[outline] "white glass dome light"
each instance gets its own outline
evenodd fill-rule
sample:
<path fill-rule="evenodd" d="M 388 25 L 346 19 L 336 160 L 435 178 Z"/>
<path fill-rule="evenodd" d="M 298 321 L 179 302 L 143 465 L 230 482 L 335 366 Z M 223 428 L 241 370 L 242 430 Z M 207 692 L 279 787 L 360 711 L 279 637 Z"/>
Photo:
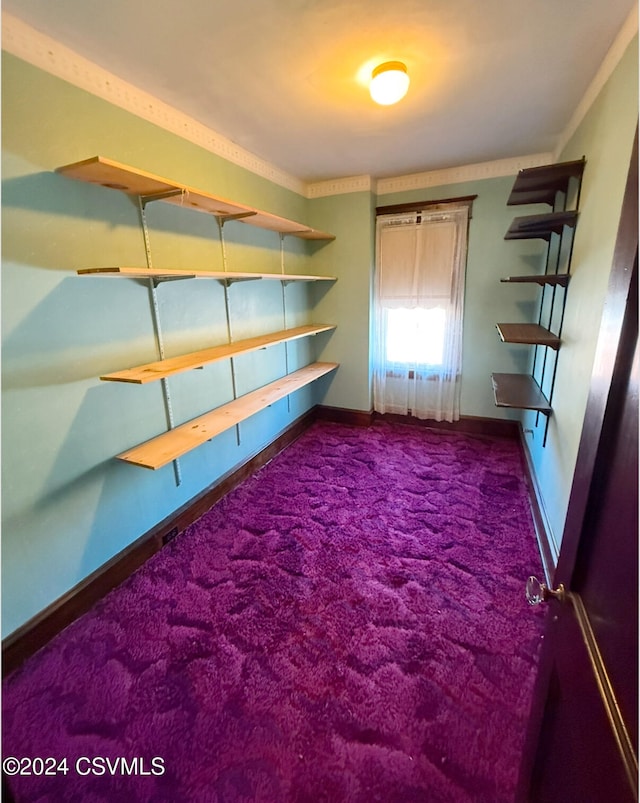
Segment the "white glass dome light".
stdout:
<path fill-rule="evenodd" d="M 391 105 L 402 99 L 407 93 L 410 81 L 405 63 L 391 60 L 380 65 L 373 70 L 369 88 L 372 99 L 380 105 Z"/>

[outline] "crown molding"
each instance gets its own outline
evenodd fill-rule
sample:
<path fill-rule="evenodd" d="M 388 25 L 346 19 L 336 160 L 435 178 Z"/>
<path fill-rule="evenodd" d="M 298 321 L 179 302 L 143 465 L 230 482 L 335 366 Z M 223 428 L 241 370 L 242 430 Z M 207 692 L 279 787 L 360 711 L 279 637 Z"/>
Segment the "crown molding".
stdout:
<path fill-rule="evenodd" d="M 371 191 L 373 183 L 371 176 L 367 175 L 356 176 L 313 182 L 308 184 L 306 194 L 307 198 L 312 199 L 322 197 L 362 191 Z"/>
<path fill-rule="evenodd" d="M 37 31 L 3 10 L 2 15 L 2 48 L 11 54 L 39 68 L 119 107 L 260 176 L 301 195 L 306 195 L 306 183 L 237 145 L 230 140 L 151 95 L 102 68 L 51 38 Z"/>
<path fill-rule="evenodd" d="M 568 142 L 576 131 L 623 56 L 633 38 L 638 33 L 638 6 L 634 5 L 626 20 L 612 44 L 595 76 L 573 114 L 568 124 L 558 139 L 554 155 L 553 161 L 557 161 Z"/>
<path fill-rule="evenodd" d="M 360 191 L 372 191 L 378 196 L 392 193 L 485 179 L 515 175 L 521 169 L 545 165 L 554 161 L 552 153 L 540 153 L 506 159 L 423 172 L 376 180 L 367 175 L 315 182 L 307 185 L 307 198 L 316 198 Z"/>
<path fill-rule="evenodd" d="M 553 161 L 552 154 L 548 153 L 535 154 L 449 168 L 411 174 L 378 180 L 376 190 L 378 196 L 404 191 L 418 189 L 423 189 L 451 184 L 515 175 L 518 171 L 525 168 L 541 166 Z"/>

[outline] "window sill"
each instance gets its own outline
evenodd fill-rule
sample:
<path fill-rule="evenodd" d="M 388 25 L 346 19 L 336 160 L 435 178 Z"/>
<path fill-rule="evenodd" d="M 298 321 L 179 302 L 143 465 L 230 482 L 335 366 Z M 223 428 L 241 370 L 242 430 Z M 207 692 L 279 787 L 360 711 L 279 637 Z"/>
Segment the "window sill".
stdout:
<path fill-rule="evenodd" d="M 419 381 L 423 380 L 434 381 L 440 378 L 440 370 L 437 368 L 431 368 L 419 370 L 419 374 L 416 378 L 416 372 L 414 369 L 410 369 L 406 372 L 388 370 L 385 376 L 389 379 L 407 379 L 411 380 L 416 379 Z"/>

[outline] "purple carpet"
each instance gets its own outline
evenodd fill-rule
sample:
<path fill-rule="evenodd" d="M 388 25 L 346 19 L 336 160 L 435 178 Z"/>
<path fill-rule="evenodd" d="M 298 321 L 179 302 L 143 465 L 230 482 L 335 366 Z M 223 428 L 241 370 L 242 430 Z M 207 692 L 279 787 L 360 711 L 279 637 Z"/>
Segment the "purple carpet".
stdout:
<path fill-rule="evenodd" d="M 517 442 L 443 432 L 380 421 L 368 429 L 321 422 L 222 501 L 8 679 L 4 684 L 3 756 L 66 759 L 68 771 L 9 778 L 16 801 L 228 803 L 351 802 L 499 803 L 512 800 L 540 645 L 543 613 L 528 606 L 523 593 L 527 575 L 541 572 Z"/>

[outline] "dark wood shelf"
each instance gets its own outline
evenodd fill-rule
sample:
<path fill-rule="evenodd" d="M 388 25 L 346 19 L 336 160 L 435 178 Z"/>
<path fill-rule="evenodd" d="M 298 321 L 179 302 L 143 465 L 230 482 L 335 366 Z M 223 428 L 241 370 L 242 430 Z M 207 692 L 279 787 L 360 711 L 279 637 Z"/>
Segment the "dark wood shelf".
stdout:
<path fill-rule="evenodd" d="M 515 217 L 505 235 L 504 240 L 544 239 L 547 243 L 544 274 L 509 276 L 501 279 L 501 283 L 526 284 L 538 284 L 542 289 L 540 296 L 540 321 L 544 313 L 545 322 L 554 320 L 554 304 L 561 304 L 563 314 L 567 293 L 556 294 L 555 287 L 567 288 L 570 280 L 571 249 L 566 251 L 565 236 L 572 246 L 574 232 L 566 230 L 575 228 L 578 218 L 577 210 L 585 162 L 584 158 L 577 160 L 524 169 L 517 174 L 507 205 L 548 204 L 552 211 L 543 214 Z M 555 361 L 550 383 L 545 377 L 546 354 L 539 371 L 540 385 L 532 375 L 497 373 L 491 374 L 496 407 L 534 410 L 548 417 L 542 446 L 546 445 L 549 415 L 552 411 L 550 402 L 542 391 L 541 385 L 548 389 L 551 397 L 555 380 Z M 561 344 L 560 337 L 539 324 L 525 323 L 497 323 L 496 327 L 502 341 L 506 343 L 549 347 L 557 351 Z M 548 272 L 555 253 L 556 271 L 560 269 L 560 256 L 568 253 L 559 273 Z M 545 293 L 547 287 L 552 288 L 549 299 Z M 569 204 L 575 205 L 575 209 L 566 209 Z M 575 197 L 569 197 L 570 188 Z"/>
<path fill-rule="evenodd" d="M 558 286 L 567 287 L 571 275 L 566 274 L 547 274 L 533 275 L 513 276 L 505 277 L 500 280 L 503 283 L 535 283 L 541 286 Z"/>
<path fill-rule="evenodd" d="M 538 203 L 544 203 L 554 206 L 557 191 L 567 192 L 569 181 L 573 178 L 580 180 L 584 171 L 585 159 L 577 160 L 521 170 L 516 177 L 507 205 L 518 205 Z"/>
<path fill-rule="evenodd" d="M 496 406 L 501 407 L 536 410 L 545 414 L 550 414 L 552 409 L 550 404 L 537 383 L 530 375 L 503 373 L 492 373 L 492 381 Z"/>
<path fill-rule="evenodd" d="M 537 324 L 523 323 L 497 323 L 496 327 L 503 342 L 508 343 L 536 345 L 548 346 L 556 350 L 560 347 L 560 338 L 548 330 Z"/>
<path fill-rule="evenodd" d="M 540 238 L 548 241 L 553 233 L 560 234 L 565 226 L 575 227 L 577 220 L 578 212 L 574 210 L 566 211 L 552 212 L 544 214 L 518 217 L 514 219 L 505 236 L 504 240 L 523 239 L 535 239 Z"/>

